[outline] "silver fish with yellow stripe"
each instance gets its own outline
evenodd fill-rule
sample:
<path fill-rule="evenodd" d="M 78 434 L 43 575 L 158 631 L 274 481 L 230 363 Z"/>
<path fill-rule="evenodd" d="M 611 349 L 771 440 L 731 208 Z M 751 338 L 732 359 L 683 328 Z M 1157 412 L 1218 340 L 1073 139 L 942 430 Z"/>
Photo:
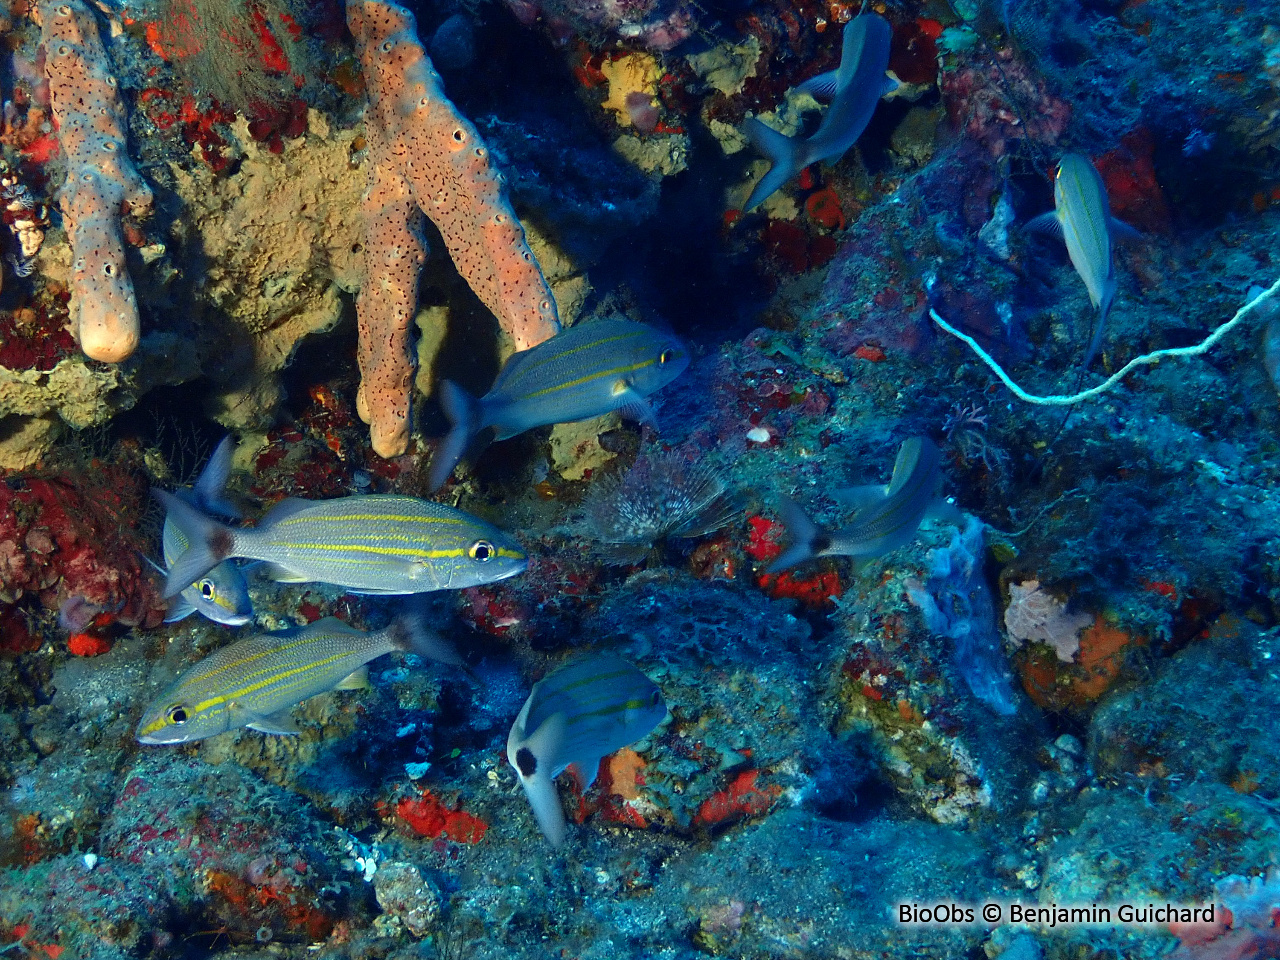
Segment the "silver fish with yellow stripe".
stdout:
<path fill-rule="evenodd" d="M 290 582 L 327 582 L 357 593 L 395 595 L 463 588 L 493 582 L 521 573 L 528 566 L 526 553 L 515 540 L 483 520 L 445 505 L 406 496 L 366 495 L 319 501 L 288 499 L 273 507 L 254 529 L 231 528 L 212 520 L 172 494 L 154 489 L 153 494 L 169 511 L 170 518 L 183 530 L 192 546 L 171 565 L 163 595 L 172 596 L 227 558 L 236 557 L 265 561 L 272 576 Z"/>
<path fill-rule="evenodd" d="M 782 501 L 779 512 L 787 531 L 788 543 L 783 553 L 766 568 L 772 573 L 820 556 L 844 556 L 868 558 L 885 554 L 912 541 L 916 536 L 922 522 L 929 516 L 958 523 L 959 511 L 942 499 L 941 451 L 929 438 L 917 437 L 906 440 L 900 448 L 889 485 L 864 486 L 835 491 L 833 497 L 857 509 L 852 521 L 845 527 L 833 532 L 823 531 L 792 501 Z"/>
<path fill-rule="evenodd" d="M 137 739 L 144 744 L 170 744 L 191 742 L 243 727 L 274 734 L 295 734 L 299 731 L 289 713 L 299 702 L 332 689 L 354 689 L 368 686 L 366 663 L 394 650 L 408 652 L 457 666 L 462 661 L 446 642 L 426 629 L 416 612 L 402 616 L 382 631 L 360 631 L 330 616 L 302 628 L 259 635 L 227 645 L 187 670 L 147 708 L 136 730 Z"/>
<path fill-rule="evenodd" d="M 443 485 L 473 440 L 485 429 L 493 429 L 495 440 L 504 440 L 536 427 L 587 419 L 617 410 L 630 418 L 653 424 L 654 419 L 645 397 L 672 381 L 687 368 L 690 358 L 684 343 L 668 333 L 628 320 L 617 318 L 587 322 L 564 331 L 534 347 L 511 355 L 486 396 L 476 399 L 452 381 L 441 381 L 441 404 L 453 427 L 434 453 L 428 484 L 433 491 Z"/>
<path fill-rule="evenodd" d="M 252 621 L 253 612 L 244 575 L 234 561 L 224 561 L 182 590 L 169 606 L 165 622 L 178 622 L 195 612 L 227 626 L 240 626 Z M 179 491 L 177 496 L 202 511 L 239 520 L 239 512 L 224 498 L 224 489 L 230 470 L 235 445 L 228 436 L 217 446 L 191 491 Z M 191 544 L 177 525 L 166 517 L 162 533 L 162 548 L 165 568 L 155 567 L 162 575 Z"/>
<path fill-rule="evenodd" d="M 1028 222 L 1028 229 L 1052 233 L 1064 241 L 1072 264 L 1085 285 L 1092 304 L 1098 311 L 1098 319 L 1082 365 L 1087 367 L 1100 348 L 1106 320 L 1117 290 L 1113 259 L 1113 247 L 1116 239 L 1133 239 L 1140 236 L 1135 229 L 1112 217 L 1105 185 L 1093 164 L 1086 158 L 1077 154 L 1067 154 L 1060 160 L 1054 182 L 1055 209 Z"/>
<path fill-rule="evenodd" d="M 511 730 L 507 744 L 507 758 L 517 774 L 543 834 L 554 848 L 564 844 L 566 825 L 554 778 L 573 765 L 584 791 L 594 783 L 601 758 L 645 737 L 664 719 L 668 711 L 660 689 L 652 680 L 631 664 L 613 655 L 596 655 L 561 668 L 535 684 Z"/>

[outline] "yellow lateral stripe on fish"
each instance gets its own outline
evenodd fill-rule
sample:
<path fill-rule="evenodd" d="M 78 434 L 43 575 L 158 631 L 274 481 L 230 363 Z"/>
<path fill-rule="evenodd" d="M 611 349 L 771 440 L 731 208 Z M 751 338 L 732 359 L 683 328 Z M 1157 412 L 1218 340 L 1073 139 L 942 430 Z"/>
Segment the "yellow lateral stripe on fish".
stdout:
<path fill-rule="evenodd" d="M 570 381 L 527 394 L 523 399 L 529 399 L 550 394 L 555 392 L 613 376 L 622 374 L 631 373 L 652 366 L 656 363 L 656 359 L 650 359 L 639 363 L 611 369 L 592 374 Z"/>
<path fill-rule="evenodd" d="M 650 705 L 649 701 L 642 699 L 633 699 L 594 711 L 580 711 L 570 716 L 566 716 L 566 727 L 588 720 L 620 713 L 624 713 L 629 710 L 636 710 Z"/>
<path fill-rule="evenodd" d="M 347 514 L 335 516 L 316 515 L 309 513 L 303 516 L 288 517 L 277 522 L 272 526 L 281 527 L 298 523 L 312 524 L 321 522 L 382 521 L 413 523 L 436 523 L 450 525 L 462 525 L 468 523 L 468 519 L 460 518 L 421 516 L 375 513 L 367 514 Z"/>
<path fill-rule="evenodd" d="M 211 707 L 232 702 L 271 686 L 279 681 L 300 676 L 350 656 L 351 651 L 343 651 L 330 657 L 277 673 L 261 681 L 231 692 L 211 698 L 196 704 L 193 708 L 197 714 Z M 287 689 L 292 685 L 283 685 L 280 689 Z"/>
<path fill-rule="evenodd" d="M 296 656 L 297 649 L 311 643 L 323 642 L 333 637 L 327 634 L 316 634 L 308 636 L 302 636 L 288 643 L 264 649 L 260 652 L 230 662 L 207 672 L 195 675 L 191 679 L 192 683 L 210 681 L 231 670 L 242 668 L 268 657 L 278 656 L 293 650 Z M 244 679 L 252 679 L 276 668 L 269 666 L 249 673 Z M 353 636 L 360 635 L 358 631 L 352 631 Z"/>
<path fill-rule="evenodd" d="M 301 543 L 285 543 L 276 544 L 281 548 L 293 550 L 313 550 L 366 553 L 370 554 L 420 557 L 430 559 L 462 556 L 465 552 L 464 548 L 427 549 L 369 546 L 354 544 Z"/>
<path fill-rule="evenodd" d="M 553 363 L 561 361 L 565 358 L 586 350 L 597 348 L 607 344 L 648 335 L 649 330 L 636 330 L 601 339 L 589 341 L 578 346 L 560 351 L 554 354 L 549 353 L 545 359 L 529 361 L 524 361 L 521 372 L 539 369 Z"/>

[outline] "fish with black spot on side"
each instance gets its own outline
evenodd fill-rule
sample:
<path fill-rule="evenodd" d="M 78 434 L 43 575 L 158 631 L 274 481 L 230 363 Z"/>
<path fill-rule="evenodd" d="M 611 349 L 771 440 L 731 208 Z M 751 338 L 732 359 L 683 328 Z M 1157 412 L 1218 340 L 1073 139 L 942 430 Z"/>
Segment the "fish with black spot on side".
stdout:
<path fill-rule="evenodd" d="M 585 792 L 595 782 L 601 758 L 645 737 L 666 717 L 667 707 L 660 688 L 635 666 L 613 655 L 596 655 L 563 667 L 536 683 L 511 729 L 507 744 L 507 757 L 518 776 L 540 828 L 553 847 L 560 847 L 565 840 L 566 824 L 554 779 L 570 766 Z"/>
<path fill-rule="evenodd" d="M 837 160 L 854 145 L 869 124 L 880 98 L 898 89 L 899 83 L 886 73 L 889 63 L 892 29 L 885 19 L 874 13 L 866 13 L 854 18 L 843 29 L 841 62 L 837 70 L 815 76 L 797 89 L 831 100 L 818 130 L 807 139 L 788 137 L 752 117 L 745 121 L 743 131 L 756 149 L 774 164 L 754 187 L 744 207 L 744 213 L 752 211 L 806 166 L 824 160 Z"/>
<path fill-rule="evenodd" d="M 1052 234 L 1064 241 L 1070 261 L 1085 285 L 1092 305 L 1098 310 L 1096 325 L 1082 364 L 1087 368 L 1101 347 L 1106 320 L 1117 290 L 1117 280 L 1114 269 L 1113 248 L 1117 240 L 1134 240 L 1142 237 L 1138 231 L 1112 216 L 1104 182 L 1094 166 L 1087 158 L 1077 154 L 1066 154 L 1059 162 L 1054 181 L 1055 209 L 1032 219 L 1026 224 L 1029 230 Z"/>
<path fill-rule="evenodd" d="M 326 582 L 360 594 L 403 595 L 481 585 L 517 575 L 527 568 L 527 555 L 515 540 L 487 522 L 446 505 L 399 495 L 361 495 L 321 501 L 286 499 L 271 509 L 255 528 L 232 528 L 216 522 L 172 494 L 154 489 L 153 494 L 170 512 L 171 519 L 182 529 L 192 546 L 171 565 L 163 595 L 172 596 L 224 560 L 235 557 L 264 561 L 269 575 L 284 582 Z"/>
<path fill-rule="evenodd" d="M 330 616 L 301 628 L 258 635 L 225 646 L 188 669 L 145 710 L 135 734 L 143 744 L 174 744 L 191 742 L 243 727 L 266 733 L 294 735 L 300 732 L 289 713 L 297 704 L 315 695 L 336 689 L 360 689 L 369 686 L 367 662 L 392 651 L 407 652 L 455 666 L 462 661 L 447 641 L 425 628 L 419 613 L 409 611 L 384 629 L 366 633 Z"/>
<path fill-rule="evenodd" d="M 686 346 L 672 334 L 619 317 L 585 322 L 564 331 L 530 349 L 513 354 L 504 365 L 489 392 L 478 399 L 448 379 L 441 382 L 440 400 L 452 427 L 433 455 L 428 481 L 431 491 L 441 488 L 474 439 L 485 429 L 492 429 L 495 441 L 507 439 L 537 427 L 582 420 L 614 411 L 651 425 L 656 421 L 645 398 L 668 384 L 687 368 L 690 359 Z"/>
<path fill-rule="evenodd" d="M 180 591 L 171 603 L 164 622 L 177 622 L 195 613 L 226 626 L 241 626 L 252 621 L 253 612 L 244 575 L 239 566 L 230 560 L 219 563 Z M 227 436 L 218 445 L 192 489 L 180 491 L 175 495 L 198 510 L 238 520 L 241 514 L 225 499 L 224 490 L 230 470 L 235 443 Z M 163 576 L 190 545 L 186 535 L 167 514 L 162 531 L 162 550 L 165 568 L 150 562 Z"/>
<path fill-rule="evenodd" d="M 942 497 L 941 451 L 929 438 L 917 437 L 906 440 L 899 449 L 889 485 L 869 485 L 834 491 L 832 497 L 857 509 L 850 523 L 834 532 L 820 529 L 793 501 L 782 500 L 778 511 L 787 533 L 787 543 L 781 555 L 768 566 L 767 572 L 773 573 L 817 557 L 842 556 L 866 559 L 888 553 L 914 540 L 922 523 L 930 518 L 960 524 L 960 512 Z"/>

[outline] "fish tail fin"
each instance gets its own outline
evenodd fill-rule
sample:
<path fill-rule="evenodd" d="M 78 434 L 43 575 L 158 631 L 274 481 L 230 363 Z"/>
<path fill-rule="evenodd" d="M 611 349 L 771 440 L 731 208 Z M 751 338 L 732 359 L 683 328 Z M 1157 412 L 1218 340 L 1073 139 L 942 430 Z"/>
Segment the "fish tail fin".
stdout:
<path fill-rule="evenodd" d="M 1086 370 L 1097 355 L 1101 348 L 1105 329 L 1106 320 L 1116 292 L 1116 284 L 1113 279 L 1105 288 L 1099 303 L 1099 307 L 1096 325 L 1081 367 Z"/>
<path fill-rule="evenodd" d="M 779 503 L 777 512 L 786 530 L 786 539 L 783 551 L 766 569 L 766 573 L 775 573 L 817 556 L 823 545 L 824 535 L 821 530 L 795 502 L 784 499 Z"/>
<path fill-rule="evenodd" d="M 798 172 L 800 148 L 799 141 L 772 129 L 756 118 L 748 118 L 744 124 L 743 130 L 754 148 L 770 160 L 773 166 L 754 187 L 744 207 L 743 213 L 751 212 Z"/>
<path fill-rule="evenodd" d="M 546 719 L 523 744 L 516 748 L 509 742 L 508 759 L 516 769 L 521 783 L 542 832 L 553 848 L 559 848 L 565 842 L 566 824 L 560 798 L 553 779 L 559 771 L 553 768 L 549 759 L 562 749 L 567 722 L 564 714 L 558 712 Z"/>
<path fill-rule="evenodd" d="M 234 519 L 240 519 L 242 513 L 225 498 L 225 487 L 230 474 L 236 444 L 228 435 L 216 447 L 196 482 L 193 489 L 195 505 L 205 512 L 219 515 Z"/>
<path fill-rule="evenodd" d="M 441 635 L 426 625 L 424 613 L 419 609 L 410 609 L 397 617 L 388 628 L 390 641 L 397 650 L 456 667 L 463 666 L 463 661 L 453 644 Z"/>
<path fill-rule="evenodd" d="M 429 490 L 434 491 L 442 487 L 474 438 L 481 428 L 482 407 L 479 400 L 451 380 L 442 380 L 440 384 L 440 401 L 444 412 L 451 424 L 451 428 L 434 452 L 428 479 Z"/>
<path fill-rule="evenodd" d="M 168 571 L 162 595 L 165 599 L 175 596 L 231 555 L 234 543 L 234 530 L 211 519 L 176 495 L 154 488 L 151 493 L 165 507 L 169 519 L 173 521 L 186 537 L 190 546 L 177 558 Z"/>

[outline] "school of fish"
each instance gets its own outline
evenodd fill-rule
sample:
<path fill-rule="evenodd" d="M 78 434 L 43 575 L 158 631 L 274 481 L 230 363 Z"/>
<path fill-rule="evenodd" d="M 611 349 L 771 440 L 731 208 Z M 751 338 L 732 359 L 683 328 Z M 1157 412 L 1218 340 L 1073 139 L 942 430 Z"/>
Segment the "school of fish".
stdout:
<path fill-rule="evenodd" d="M 284 500 L 250 526 L 239 525 L 240 513 L 224 496 L 234 448 L 229 437 L 218 446 L 192 490 L 153 492 L 166 511 L 162 537 L 164 596 L 171 599 L 169 623 L 197 613 L 228 628 L 254 623 L 247 574 L 285 582 L 323 582 L 359 594 L 403 596 L 493 583 L 525 572 L 529 557 L 516 539 L 484 520 L 442 503 L 399 495 L 354 495 L 326 501 Z M 369 661 L 400 651 L 459 668 L 464 660 L 410 605 L 382 629 L 363 631 L 330 616 L 300 628 L 254 634 L 227 644 L 182 672 L 143 712 L 135 736 L 147 745 L 187 743 L 243 728 L 279 736 L 299 733 L 291 711 L 304 700 L 326 691 L 367 687 Z M 679 376 L 691 362 L 687 345 L 663 330 L 621 318 L 577 325 L 509 358 L 488 392 L 478 398 L 447 379 L 440 384 L 440 401 L 452 427 L 435 449 L 427 483 L 432 492 L 444 486 L 469 450 L 543 426 L 582 420 L 614 411 L 648 426 L 658 426 L 648 398 Z M 541 831 L 553 848 L 565 844 L 568 828 L 554 780 L 568 770 L 584 790 L 594 782 L 602 757 L 649 736 L 669 714 L 661 688 L 634 665 L 606 651 L 579 657 L 536 681 L 510 730 L 505 752 Z M 824 530 L 790 499 L 775 505 L 787 535 L 784 549 L 767 569 L 774 573 L 818 557 L 843 556 L 858 562 L 906 546 L 930 518 L 960 525 L 959 511 L 944 498 L 941 453 L 931 439 L 915 436 L 902 442 L 888 483 L 834 491 L 832 497 L 855 512 L 840 529 Z M 802 89 L 830 102 L 818 130 L 807 138 L 789 138 L 751 117 L 742 130 L 772 164 L 744 205 L 750 212 L 810 163 L 839 159 L 863 134 L 881 98 L 898 86 L 887 72 L 891 31 L 885 18 L 865 12 L 846 24 L 839 69 L 807 80 Z M 1087 158 L 1069 153 L 1058 162 L 1054 208 L 1026 226 L 1060 236 L 1098 314 L 1083 364 L 1087 366 L 1102 346 L 1106 318 L 1118 289 L 1112 247 L 1136 232 L 1112 217 L 1103 181 Z"/>

